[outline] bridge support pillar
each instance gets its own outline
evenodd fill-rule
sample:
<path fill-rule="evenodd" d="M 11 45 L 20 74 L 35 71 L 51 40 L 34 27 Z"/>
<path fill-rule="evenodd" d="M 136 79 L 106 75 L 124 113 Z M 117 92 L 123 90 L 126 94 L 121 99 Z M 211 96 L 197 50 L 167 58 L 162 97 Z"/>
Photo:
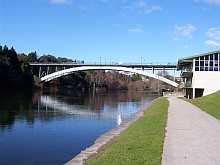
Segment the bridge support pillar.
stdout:
<path fill-rule="evenodd" d="M 176 77 L 175 72 L 175 68 L 174 69 L 174 73 L 173 80 L 175 83 Z"/>
<path fill-rule="evenodd" d="M 37 77 L 41 78 L 41 71 L 42 69 L 40 65 L 39 70 L 39 76 Z"/>
<path fill-rule="evenodd" d="M 49 73 L 49 65 L 47 68 L 47 74 L 46 75 L 50 74 Z"/>

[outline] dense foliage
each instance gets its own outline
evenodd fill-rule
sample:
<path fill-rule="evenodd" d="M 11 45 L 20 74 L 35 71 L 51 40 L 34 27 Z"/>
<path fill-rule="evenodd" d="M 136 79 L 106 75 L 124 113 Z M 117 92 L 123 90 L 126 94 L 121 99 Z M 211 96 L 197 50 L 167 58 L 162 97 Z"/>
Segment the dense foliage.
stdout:
<path fill-rule="evenodd" d="M 2 47 L 1 45 L 0 47 L 0 89 L 8 89 L 27 88 L 33 85 L 33 81 L 32 83 L 33 76 L 31 70 L 28 69 L 28 63 L 23 61 L 20 61 L 16 52 L 14 48 L 8 49 L 8 47 L 6 46 Z"/>

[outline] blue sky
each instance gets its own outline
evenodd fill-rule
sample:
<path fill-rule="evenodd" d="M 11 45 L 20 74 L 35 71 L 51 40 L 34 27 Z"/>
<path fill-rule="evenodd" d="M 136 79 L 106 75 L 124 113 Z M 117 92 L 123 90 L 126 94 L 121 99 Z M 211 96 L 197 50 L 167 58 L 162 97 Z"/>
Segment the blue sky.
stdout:
<path fill-rule="evenodd" d="M 18 54 L 22 52 L 27 54 L 35 50 L 38 55 L 49 54 L 59 57 L 64 57 L 81 60 L 88 62 L 99 62 L 101 57 L 101 62 L 176 62 L 180 58 L 216 50 L 220 50 L 220 0 L 156 0 L 152 1 L 148 0 L 0 0 L 0 16 L 1 20 L 0 27 L 0 44 L 15 48 Z"/>

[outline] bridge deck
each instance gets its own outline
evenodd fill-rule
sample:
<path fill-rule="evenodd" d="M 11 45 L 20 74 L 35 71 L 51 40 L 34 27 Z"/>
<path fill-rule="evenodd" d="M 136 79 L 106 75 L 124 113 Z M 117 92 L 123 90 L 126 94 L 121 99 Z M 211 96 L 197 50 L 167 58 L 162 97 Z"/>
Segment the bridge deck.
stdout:
<path fill-rule="evenodd" d="M 156 63 L 76 63 L 72 62 L 74 63 L 30 63 L 30 66 L 34 67 L 34 66 L 38 67 L 41 66 L 48 67 L 46 66 L 61 67 L 73 67 L 90 66 L 108 66 L 125 67 L 142 68 L 155 68 L 162 69 L 160 68 L 171 69 L 176 69 L 177 65 L 178 64 L 172 63 L 165 63 L 167 64 L 158 63 L 154 64 Z"/>

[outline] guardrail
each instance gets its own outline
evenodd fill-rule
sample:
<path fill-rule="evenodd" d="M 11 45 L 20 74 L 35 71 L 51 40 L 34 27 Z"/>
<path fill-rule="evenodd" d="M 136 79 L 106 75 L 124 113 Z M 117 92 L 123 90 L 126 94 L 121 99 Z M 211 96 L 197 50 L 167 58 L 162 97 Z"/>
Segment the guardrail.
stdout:
<path fill-rule="evenodd" d="M 62 63 L 28 63 L 32 66 L 65 66 L 63 65 L 68 66 L 101 66 L 99 65 L 106 66 L 138 66 L 136 67 L 145 66 L 149 66 L 153 67 L 154 66 L 161 67 L 165 66 L 163 67 L 171 67 L 173 68 L 177 66 L 177 64 L 175 63 L 164 63 L 166 62 L 162 63 L 159 62 L 155 63 L 124 63 L 118 62 L 120 63 L 110 62 L 106 62 L 102 63 L 98 62 L 89 62 L 85 63 L 81 62 L 82 63 L 72 62 L 66 62 Z"/>

